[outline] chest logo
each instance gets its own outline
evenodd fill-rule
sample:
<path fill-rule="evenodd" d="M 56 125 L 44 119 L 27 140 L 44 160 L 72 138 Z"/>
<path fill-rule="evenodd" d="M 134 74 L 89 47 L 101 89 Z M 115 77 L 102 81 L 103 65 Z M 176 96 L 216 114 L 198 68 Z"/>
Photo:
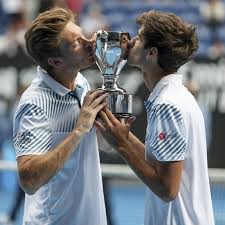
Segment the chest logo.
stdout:
<path fill-rule="evenodd" d="M 159 138 L 160 140 L 164 140 L 166 138 L 166 134 L 164 132 L 160 132 L 162 133 L 159 133 Z"/>

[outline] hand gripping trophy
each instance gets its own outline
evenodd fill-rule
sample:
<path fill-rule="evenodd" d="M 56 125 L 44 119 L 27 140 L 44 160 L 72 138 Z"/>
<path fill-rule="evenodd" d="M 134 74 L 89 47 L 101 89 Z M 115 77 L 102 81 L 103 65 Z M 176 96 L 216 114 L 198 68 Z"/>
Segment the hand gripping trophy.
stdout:
<path fill-rule="evenodd" d="M 103 83 L 101 88 L 109 94 L 108 102 L 108 106 L 111 111 L 115 116 L 124 118 L 132 116 L 132 95 L 126 93 L 126 91 L 118 86 L 116 82 L 119 76 L 121 70 L 127 62 L 126 58 L 128 50 L 128 45 L 130 38 L 129 33 L 121 32 L 113 32 L 109 31 L 99 30 L 96 37 L 96 46 L 95 50 L 96 62 L 99 68 L 103 78 Z"/>

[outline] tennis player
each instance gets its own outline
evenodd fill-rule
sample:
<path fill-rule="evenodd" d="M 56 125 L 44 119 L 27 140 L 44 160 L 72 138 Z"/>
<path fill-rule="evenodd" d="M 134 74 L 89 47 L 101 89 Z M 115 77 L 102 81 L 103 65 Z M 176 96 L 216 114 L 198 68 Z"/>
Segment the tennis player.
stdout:
<path fill-rule="evenodd" d="M 101 113 L 101 117 L 103 121 L 96 121 L 96 125 L 102 132 L 105 137 L 118 151 L 137 175 L 147 186 L 145 213 L 145 225 L 214 225 L 214 221 L 208 176 L 206 142 L 204 121 L 202 114 L 194 98 L 188 90 L 182 85 L 182 75 L 176 72 L 180 67 L 190 59 L 198 47 L 198 41 L 195 27 L 173 14 L 154 11 L 150 11 L 138 16 L 137 21 L 140 26 L 137 37 L 132 40 L 131 48 L 129 54 L 128 63 L 141 69 L 144 81 L 151 94 L 145 104 L 147 115 L 147 124 L 145 144 L 141 143 L 129 130 L 134 118 L 130 117 L 126 123 L 115 118 L 107 107 Z"/>
<path fill-rule="evenodd" d="M 26 193 L 25 201 L 23 225 L 107 225 L 106 217 L 96 134 L 93 124 L 97 113 L 106 105 L 106 95 L 100 91 L 89 91 L 89 86 L 86 80 L 79 71 L 93 64 L 94 60 L 92 53 L 93 42 L 85 38 L 80 27 L 73 23 L 74 19 L 71 13 L 61 8 L 56 8 L 39 15 L 32 23 L 25 35 L 27 51 L 38 65 L 36 78 L 22 96 L 15 114 L 14 127 L 14 142 L 16 151 L 19 177 L 21 186 Z"/>

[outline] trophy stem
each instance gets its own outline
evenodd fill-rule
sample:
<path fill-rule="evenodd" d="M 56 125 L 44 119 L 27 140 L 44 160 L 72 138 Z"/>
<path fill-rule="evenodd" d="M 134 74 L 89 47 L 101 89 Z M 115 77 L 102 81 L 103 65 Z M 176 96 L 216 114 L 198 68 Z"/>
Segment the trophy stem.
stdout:
<path fill-rule="evenodd" d="M 107 91 L 112 92 L 124 93 L 125 91 L 123 89 L 119 88 L 116 82 L 118 78 L 118 76 L 107 76 L 103 75 L 103 82 L 102 89 Z"/>

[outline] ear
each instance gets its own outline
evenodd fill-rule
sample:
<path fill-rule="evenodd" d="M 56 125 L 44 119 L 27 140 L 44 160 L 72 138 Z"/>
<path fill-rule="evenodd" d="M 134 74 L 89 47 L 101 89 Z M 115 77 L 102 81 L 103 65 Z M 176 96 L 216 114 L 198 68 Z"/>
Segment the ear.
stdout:
<path fill-rule="evenodd" d="M 48 64 L 55 68 L 57 68 L 61 67 L 64 63 L 62 58 L 58 57 L 51 57 L 49 58 L 48 59 Z"/>
<path fill-rule="evenodd" d="M 158 49 L 155 47 L 150 47 L 152 48 L 147 49 L 147 58 L 157 57 L 158 55 Z"/>

